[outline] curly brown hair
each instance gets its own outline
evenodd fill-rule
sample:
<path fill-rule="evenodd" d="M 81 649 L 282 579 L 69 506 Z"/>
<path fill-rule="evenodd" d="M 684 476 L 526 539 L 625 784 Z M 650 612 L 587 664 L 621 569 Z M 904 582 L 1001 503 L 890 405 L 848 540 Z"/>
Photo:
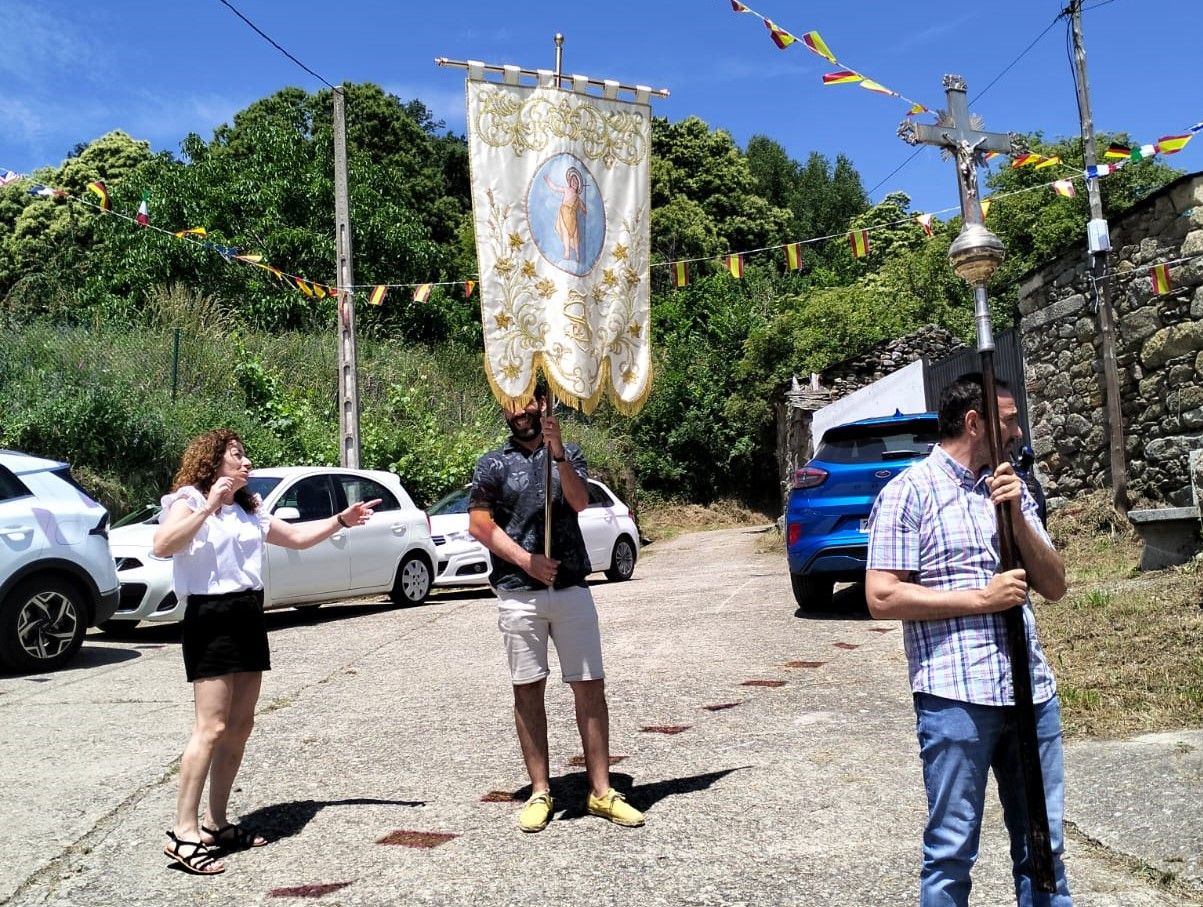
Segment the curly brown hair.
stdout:
<path fill-rule="evenodd" d="M 186 485 L 193 486 L 204 495 L 208 494 L 217 477 L 218 471 L 229 444 L 235 442 L 243 444 L 241 438 L 232 430 L 221 428 L 203 433 L 190 441 L 182 456 L 180 466 L 174 478 L 172 492 Z M 258 499 L 244 486 L 235 492 L 234 501 L 248 513 L 254 513 L 258 506 Z"/>

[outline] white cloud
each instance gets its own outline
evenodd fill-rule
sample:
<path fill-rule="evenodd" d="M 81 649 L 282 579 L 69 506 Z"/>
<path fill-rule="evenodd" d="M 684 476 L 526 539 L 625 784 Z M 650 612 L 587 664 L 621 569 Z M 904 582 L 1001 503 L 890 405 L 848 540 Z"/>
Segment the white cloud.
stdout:
<path fill-rule="evenodd" d="M 56 18 L 37 6 L 13 0 L 6 0 L 3 13 L 5 32 L 12 44 L 19 44 L 19 53 L 10 47 L 10 52 L 0 55 L 0 73 L 19 84 L 37 86 L 44 82 L 45 74 L 53 72 L 59 80 L 66 78 L 94 81 L 102 77 L 103 60 L 96 54 L 93 44 L 86 35 L 80 33 L 76 24 Z"/>

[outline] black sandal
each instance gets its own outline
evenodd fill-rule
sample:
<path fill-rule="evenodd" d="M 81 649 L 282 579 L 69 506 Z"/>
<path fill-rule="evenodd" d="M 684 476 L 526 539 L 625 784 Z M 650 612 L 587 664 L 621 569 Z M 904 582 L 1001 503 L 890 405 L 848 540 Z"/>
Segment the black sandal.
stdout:
<path fill-rule="evenodd" d="M 231 823 L 215 830 L 202 824 L 200 828 L 201 832 L 213 838 L 214 844 L 224 850 L 243 850 L 265 846 L 270 842 L 261 836 L 248 831 L 238 824 Z"/>
<path fill-rule="evenodd" d="M 163 847 L 163 853 L 179 864 L 190 873 L 201 875 L 216 875 L 224 872 L 226 867 L 213 868 L 214 864 L 220 862 L 211 853 L 209 846 L 200 841 L 190 841 L 178 838 L 172 830 L 166 832 L 172 843 Z M 180 849 L 185 846 L 193 848 L 191 852 L 186 855 Z"/>

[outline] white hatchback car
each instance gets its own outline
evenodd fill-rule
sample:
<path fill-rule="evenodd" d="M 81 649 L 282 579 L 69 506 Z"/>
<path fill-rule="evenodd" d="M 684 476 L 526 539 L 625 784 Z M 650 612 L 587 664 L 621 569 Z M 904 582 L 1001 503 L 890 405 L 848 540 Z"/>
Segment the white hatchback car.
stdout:
<path fill-rule="evenodd" d="M 609 580 L 622 581 L 631 578 L 640 552 L 638 527 L 627 506 L 619 500 L 607 486 L 595 479 L 588 479 L 589 504 L 579 515 L 579 523 L 594 572 L 604 571 Z M 468 486 L 448 494 L 429 509 L 432 536 L 438 553 L 438 568 L 434 584 L 439 586 L 487 585 L 491 564 L 489 551 L 468 533 Z"/>
<path fill-rule="evenodd" d="M 426 599 L 432 584 L 436 554 L 426 513 L 416 507 L 396 475 L 388 472 L 327 467 L 286 467 L 253 469 L 248 486 L 272 515 L 291 523 L 327 519 L 353 502 L 381 499 L 368 523 L 343 530 L 303 552 L 268 544 L 264 559 L 264 608 L 314 607 L 326 602 L 388 593 L 396 604 L 417 605 Z M 171 559 L 154 557 L 151 546 L 160 511 L 157 505 L 112 529 L 112 550 L 121 584 L 120 607 L 103 629 L 128 629 L 139 621 L 182 621 L 184 608 L 173 592 Z"/>
<path fill-rule="evenodd" d="M 72 476 L 68 464 L 6 450 L 0 452 L 0 667 L 15 671 L 34 672 L 52 670 L 68 662 L 81 647 L 87 627 L 106 621 L 118 604 L 118 581 L 109 547 L 108 511 L 86 494 Z"/>

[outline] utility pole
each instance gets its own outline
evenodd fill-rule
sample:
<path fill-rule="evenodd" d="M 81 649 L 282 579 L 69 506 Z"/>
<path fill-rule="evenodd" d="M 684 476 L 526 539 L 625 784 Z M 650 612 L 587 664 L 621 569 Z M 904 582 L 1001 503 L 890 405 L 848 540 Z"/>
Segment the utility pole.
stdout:
<path fill-rule="evenodd" d="M 345 111 L 345 97 L 341 85 L 333 91 L 334 172 L 338 298 L 339 407 L 340 423 L 340 465 L 350 468 L 359 468 L 359 402 L 357 380 L 357 357 L 355 333 L 355 313 L 352 287 L 354 283 L 347 172 Z"/>
<path fill-rule="evenodd" d="M 1104 216 L 1098 178 L 1088 176 L 1086 181 L 1091 217 L 1087 229 L 1088 247 L 1091 258 L 1092 286 L 1097 310 L 1100 334 L 1100 357 L 1102 361 L 1106 427 L 1109 443 L 1112 500 L 1115 507 L 1125 514 L 1128 508 L 1126 456 L 1119 381 L 1115 349 L 1115 335 L 1108 262 L 1110 249 L 1109 226 Z M 1069 5 L 1064 12 L 1070 18 L 1076 75 L 1077 99 L 1081 122 L 1085 164 L 1091 173 L 1097 165 L 1097 154 L 1089 95 L 1086 61 L 1081 25 L 1081 0 L 1069 0 Z"/>

